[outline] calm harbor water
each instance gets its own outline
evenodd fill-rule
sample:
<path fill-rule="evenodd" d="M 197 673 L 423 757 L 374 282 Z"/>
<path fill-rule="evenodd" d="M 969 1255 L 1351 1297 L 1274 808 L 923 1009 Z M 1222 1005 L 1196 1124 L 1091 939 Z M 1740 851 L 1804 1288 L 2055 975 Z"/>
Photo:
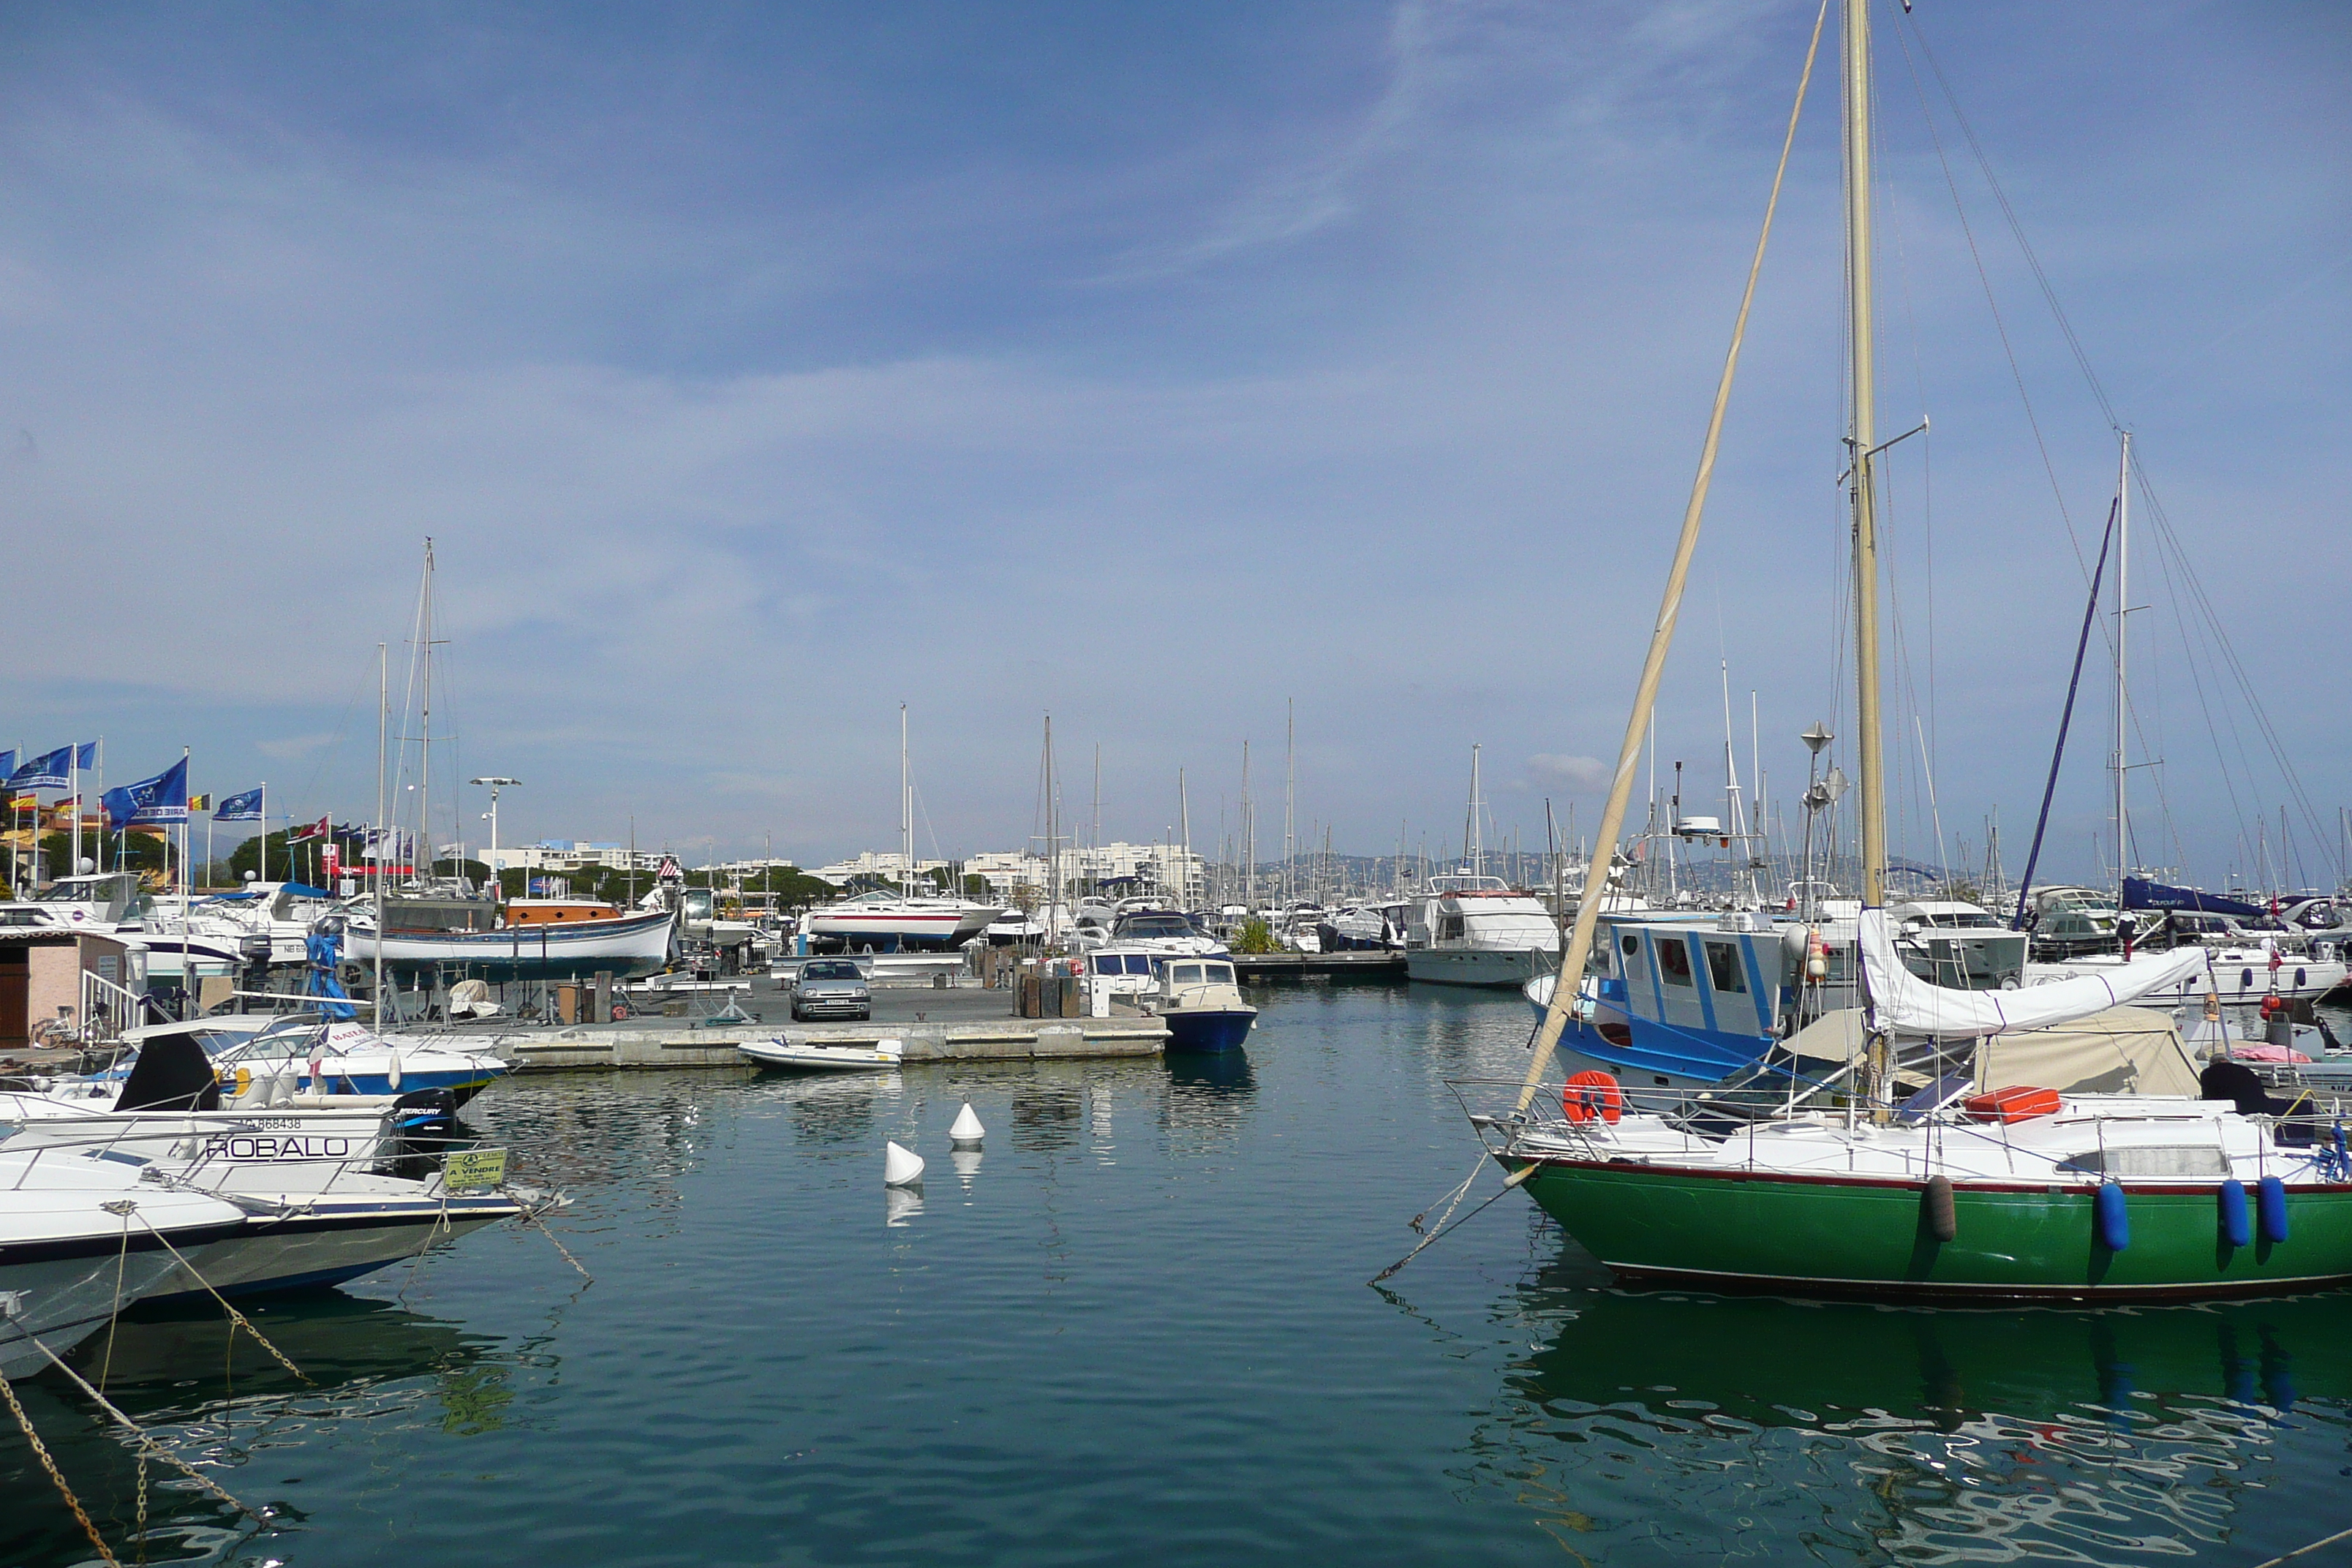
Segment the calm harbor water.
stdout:
<path fill-rule="evenodd" d="M 287 1564 L 1026 1563 L 1901 1562 L 2255 1563 L 2352 1522 L 2352 1296 L 2139 1312 L 1937 1312 L 1623 1292 L 1514 1193 L 1377 1290 L 1363 1283 L 1412 1244 L 1405 1222 L 1470 1173 L 1476 1152 L 1444 1079 L 1519 1073 L 1528 1023 L 1517 999 L 1343 988 L 1269 992 L 1245 1062 L 941 1068 L 817 1081 L 713 1073 L 542 1078 L 495 1089 L 472 1113 L 527 1172 L 573 1194 L 554 1229 L 595 1278 L 587 1287 L 541 1234 L 506 1227 L 345 1290 L 275 1302 L 255 1319 L 310 1378 L 299 1383 L 205 1311 L 130 1324 L 81 1358 L 131 1413 L 247 1501 L 280 1510 L 266 1530 L 157 1477 L 151 1490 L 148 1560 Z M 138 1510 L 132 1457 L 53 1377 L 20 1384 L 33 1418 L 119 1548 Z M 0 1563 L 79 1563 L 90 1552 L 15 1433 L 0 1425 Z M 931 1162 L 918 1205 L 879 1185 L 887 1137 Z M 989 1129 L 978 1159 L 950 1157 L 945 1130 L 967 1096 Z"/>

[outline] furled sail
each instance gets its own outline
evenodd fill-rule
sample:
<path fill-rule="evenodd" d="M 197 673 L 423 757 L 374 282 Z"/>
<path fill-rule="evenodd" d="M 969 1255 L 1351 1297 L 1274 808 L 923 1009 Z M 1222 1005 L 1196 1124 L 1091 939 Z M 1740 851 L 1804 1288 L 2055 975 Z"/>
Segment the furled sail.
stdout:
<path fill-rule="evenodd" d="M 1880 1028 L 1902 1033 L 1958 1037 L 2049 1027 L 2088 1016 L 2187 982 L 2206 972 L 2208 958 L 2202 948 L 2188 947 L 2121 963 L 2111 971 L 2007 991 L 1968 991 L 1938 986 L 1910 973 L 1895 952 L 1892 922 L 1884 908 L 1864 910 L 1860 921 L 1860 944 L 1874 1022 Z"/>

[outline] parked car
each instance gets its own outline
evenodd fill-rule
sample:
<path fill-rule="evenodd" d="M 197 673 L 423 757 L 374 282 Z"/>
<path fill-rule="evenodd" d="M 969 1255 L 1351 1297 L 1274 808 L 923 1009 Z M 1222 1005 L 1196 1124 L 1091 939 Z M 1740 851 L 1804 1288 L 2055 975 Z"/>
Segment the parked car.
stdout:
<path fill-rule="evenodd" d="M 793 991 L 789 1012 L 793 1022 L 822 1018 L 839 1018 L 864 1021 L 871 1018 L 871 995 L 866 981 L 855 961 L 845 959 L 812 959 L 803 965 Z"/>

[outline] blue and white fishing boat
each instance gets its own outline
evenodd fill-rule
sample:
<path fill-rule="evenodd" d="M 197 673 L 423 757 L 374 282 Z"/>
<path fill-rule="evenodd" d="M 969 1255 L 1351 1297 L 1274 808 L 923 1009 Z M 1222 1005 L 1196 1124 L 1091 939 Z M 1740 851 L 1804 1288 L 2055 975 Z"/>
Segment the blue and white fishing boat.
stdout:
<path fill-rule="evenodd" d="M 1159 960 L 1160 989 L 1156 995 L 1154 1011 L 1170 1030 L 1169 1052 L 1224 1052 L 1239 1048 L 1246 1039 L 1257 1012 L 1242 998 L 1232 963 L 1213 958 L 1171 957 Z"/>
<path fill-rule="evenodd" d="M 1858 921 L 1776 920 L 1762 912 L 1731 911 L 1714 916 L 1602 915 L 1585 983 L 1559 1045 L 1572 1069 L 1599 1068 L 1637 1086 L 1682 1089 L 1709 1088 L 1763 1061 L 1774 1046 L 1831 1013 L 1861 1006 Z M 1957 991 L 2018 989 L 2024 982 L 2027 941 L 1968 904 L 1918 903 L 1894 906 L 1888 912 L 1895 952 L 1907 973 Z M 1539 1016 L 1549 1005 L 1554 977 L 1545 973 L 1522 988 Z"/>
<path fill-rule="evenodd" d="M 255 1082 L 284 1081 L 291 1093 L 311 1096 L 396 1096 L 422 1090 L 447 1090 L 460 1105 L 511 1070 L 509 1064 L 490 1053 L 456 1048 L 437 1040 L 397 1036 L 381 1037 L 356 1022 L 332 1022 L 314 1013 L 215 1016 L 128 1031 L 125 1039 L 136 1048 L 124 1061 L 103 1074 L 52 1080 L 46 1089 L 53 1097 L 110 1110 L 120 1097 L 148 1042 L 167 1037 L 185 1037 L 203 1048 L 227 1098 L 249 1094 Z"/>

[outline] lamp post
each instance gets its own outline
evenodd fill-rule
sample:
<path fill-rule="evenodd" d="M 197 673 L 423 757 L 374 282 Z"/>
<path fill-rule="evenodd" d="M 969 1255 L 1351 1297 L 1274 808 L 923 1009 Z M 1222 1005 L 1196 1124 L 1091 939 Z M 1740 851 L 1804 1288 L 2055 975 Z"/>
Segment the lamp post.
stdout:
<path fill-rule="evenodd" d="M 490 824 L 489 864 L 495 890 L 494 899 L 503 898 L 502 869 L 499 862 L 498 805 L 501 787 L 520 785 L 521 780 L 499 775 L 475 777 L 470 781 L 474 785 L 488 786 L 490 790 L 488 820 Z"/>

